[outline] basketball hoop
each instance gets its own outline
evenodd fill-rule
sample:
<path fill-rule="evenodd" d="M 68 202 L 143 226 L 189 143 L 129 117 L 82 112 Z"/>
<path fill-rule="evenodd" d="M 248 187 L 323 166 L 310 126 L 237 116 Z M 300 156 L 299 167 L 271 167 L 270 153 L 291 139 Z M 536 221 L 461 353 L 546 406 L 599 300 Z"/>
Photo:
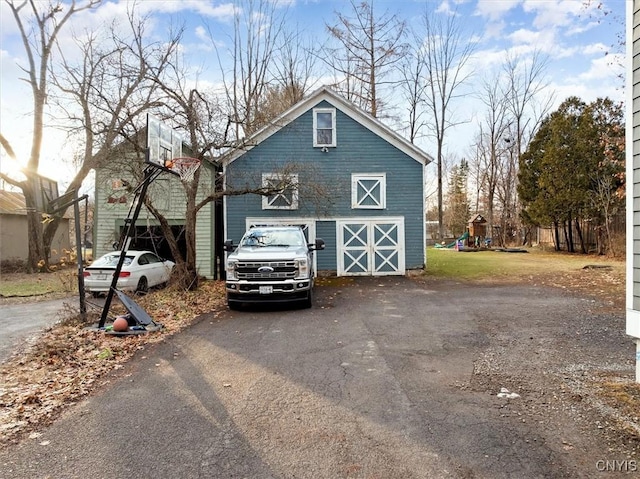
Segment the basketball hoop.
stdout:
<path fill-rule="evenodd" d="M 167 161 L 165 166 L 175 174 L 179 176 L 182 181 L 189 182 L 193 180 L 195 174 L 201 163 L 199 159 L 187 157 L 179 157 Z"/>

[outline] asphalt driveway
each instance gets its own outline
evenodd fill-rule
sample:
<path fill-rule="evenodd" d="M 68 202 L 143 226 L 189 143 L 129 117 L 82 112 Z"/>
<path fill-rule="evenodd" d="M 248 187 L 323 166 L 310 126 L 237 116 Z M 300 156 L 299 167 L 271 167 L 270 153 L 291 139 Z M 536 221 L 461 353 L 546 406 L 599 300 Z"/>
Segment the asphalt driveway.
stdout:
<path fill-rule="evenodd" d="M 38 334 L 44 329 L 53 325 L 61 319 L 66 304 L 70 304 L 74 298 L 65 298 L 34 302 L 26 302 L 15 304 L 4 304 L 0 306 L 0 362 L 8 359 L 15 348 L 29 338 Z"/>
<path fill-rule="evenodd" d="M 597 477 L 597 461 L 615 458 L 604 431 L 595 427 L 585 411 L 581 419 L 567 411 L 562 394 L 549 393 L 566 374 L 566 366 L 589 362 L 597 355 L 610 354 L 612 363 L 632 354 L 632 344 L 616 332 L 591 352 L 588 333 L 575 349 L 566 339 L 579 340 L 574 332 L 593 315 L 593 303 L 549 289 L 521 286 L 471 286 L 445 282 L 423 283 L 409 278 L 364 278 L 318 289 L 314 309 L 232 311 L 216 319 L 205 315 L 197 324 L 151 351 L 143 351 L 105 390 L 72 407 L 56 423 L 18 445 L 0 450 L 0 478 L 134 478 L 356 478 L 519 477 Z M 601 326 L 606 320 L 610 331 L 622 321 L 617 314 L 597 318 Z M 502 385 L 521 396 L 511 399 L 498 396 Z M 555 349 L 568 351 L 561 361 L 553 358 Z"/>

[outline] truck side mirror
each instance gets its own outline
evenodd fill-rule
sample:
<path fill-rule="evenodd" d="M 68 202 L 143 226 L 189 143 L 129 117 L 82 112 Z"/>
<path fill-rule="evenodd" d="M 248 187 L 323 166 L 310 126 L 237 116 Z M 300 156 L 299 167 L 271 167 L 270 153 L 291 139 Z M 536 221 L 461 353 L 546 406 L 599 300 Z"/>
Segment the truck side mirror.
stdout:
<path fill-rule="evenodd" d="M 308 246 L 310 250 L 324 250 L 325 248 L 325 243 L 323 239 L 319 238 L 315 239 L 315 244 L 309 244 Z"/>
<path fill-rule="evenodd" d="M 224 251 L 230 252 L 234 251 L 233 241 L 231 240 L 225 240 L 223 247 Z"/>

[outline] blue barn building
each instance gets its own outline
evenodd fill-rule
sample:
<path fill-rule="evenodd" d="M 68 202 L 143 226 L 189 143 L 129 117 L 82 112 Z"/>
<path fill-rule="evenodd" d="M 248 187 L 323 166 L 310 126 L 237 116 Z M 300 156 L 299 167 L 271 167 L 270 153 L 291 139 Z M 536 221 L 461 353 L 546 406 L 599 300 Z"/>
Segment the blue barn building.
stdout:
<path fill-rule="evenodd" d="M 254 189 L 261 186 L 270 188 L 271 195 L 229 195 L 224 198 L 224 223 L 225 237 L 237 242 L 248 227 L 253 225 L 284 224 L 303 226 L 309 241 L 323 238 L 327 248 L 316 256 L 317 271 L 334 272 L 339 276 L 360 275 L 404 275 L 407 270 L 423 268 L 426 264 L 425 231 L 425 182 L 426 166 L 432 158 L 379 121 L 327 87 L 323 87 L 295 105 L 266 127 L 244 140 L 244 148 L 236 149 L 221 159 L 225 188 L 231 190 Z"/>

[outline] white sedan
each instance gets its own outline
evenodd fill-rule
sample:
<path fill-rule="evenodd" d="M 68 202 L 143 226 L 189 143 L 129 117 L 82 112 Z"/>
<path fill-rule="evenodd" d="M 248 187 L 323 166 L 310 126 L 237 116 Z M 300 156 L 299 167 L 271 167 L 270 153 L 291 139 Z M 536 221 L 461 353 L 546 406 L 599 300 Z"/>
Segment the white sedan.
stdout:
<path fill-rule="evenodd" d="M 175 263 L 161 258 L 151 251 L 140 251 L 128 250 L 117 282 L 117 289 L 145 293 L 152 287 L 164 284 L 168 282 Z M 83 274 L 84 278 L 85 290 L 97 296 L 101 293 L 107 293 L 111 286 L 113 275 L 118 263 L 121 252 L 116 251 L 103 255 L 89 266 L 85 268 Z"/>

